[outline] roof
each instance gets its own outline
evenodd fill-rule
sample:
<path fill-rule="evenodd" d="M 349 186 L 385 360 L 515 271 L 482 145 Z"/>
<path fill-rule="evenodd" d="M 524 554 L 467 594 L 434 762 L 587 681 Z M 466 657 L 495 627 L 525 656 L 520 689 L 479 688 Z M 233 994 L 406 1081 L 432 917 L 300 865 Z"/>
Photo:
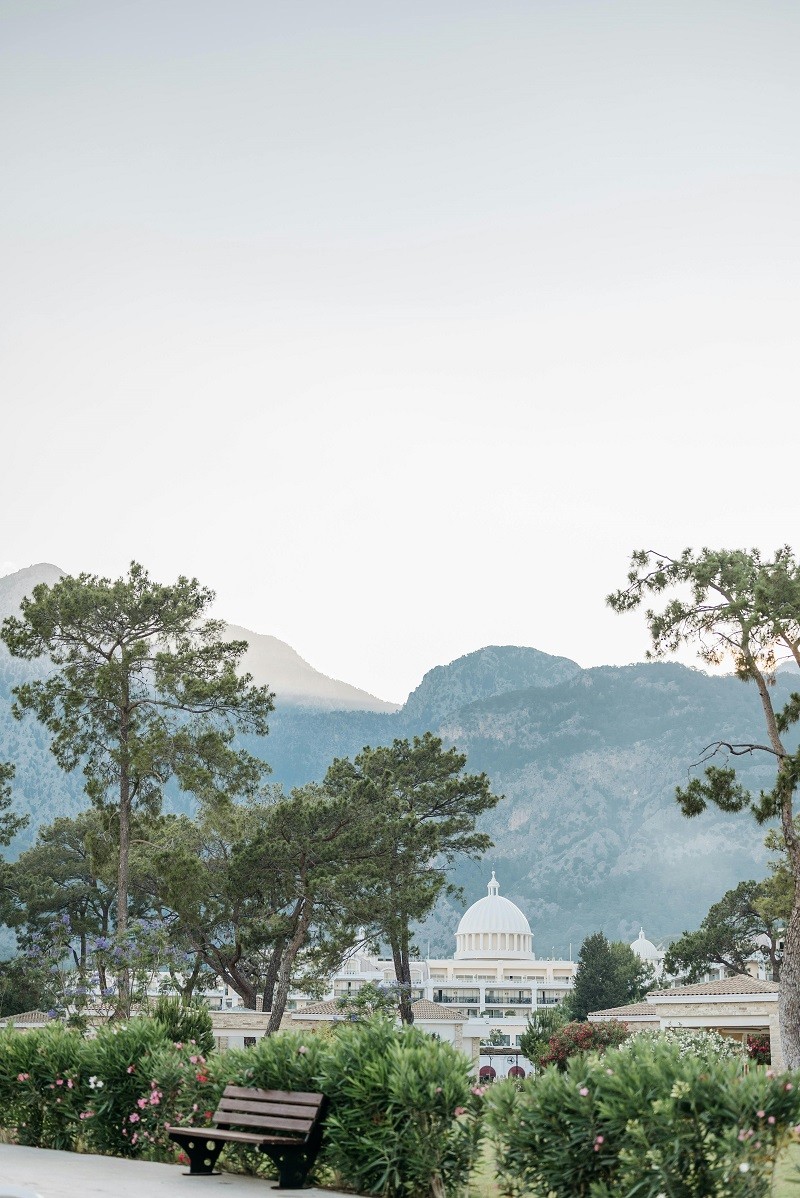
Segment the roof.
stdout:
<path fill-rule="evenodd" d="M 735 976 L 718 981 L 676 987 L 668 989 L 655 990 L 650 992 L 649 998 L 667 998 L 696 995 L 737 995 L 774 994 L 778 992 L 780 985 L 776 982 L 767 982 L 745 974 Z"/>
<path fill-rule="evenodd" d="M 491 879 L 487 886 L 488 894 L 470 906 L 461 918 L 456 933 L 457 937 L 468 934 L 499 933 L 519 934 L 530 937 L 531 929 L 527 919 L 521 910 L 511 901 L 500 895 L 498 883 L 493 870 Z M 496 948 L 493 955 L 499 955 Z"/>
<path fill-rule="evenodd" d="M 649 1015 L 656 1019 L 659 1017 L 654 1009 L 653 1005 L 646 1002 L 637 1003 L 590 1012 L 590 1016 L 602 1016 L 622 1019 L 629 1017 L 643 1015 Z"/>
<path fill-rule="evenodd" d="M 462 1010 L 435 1003 L 425 999 L 419 999 L 412 1004 L 412 1009 L 415 1019 L 427 1021 L 435 1020 L 456 1022 L 465 1020 L 465 1015 Z M 350 1013 L 335 1000 L 330 1000 L 311 1004 L 291 1012 L 292 1017 L 310 1016 L 337 1017 L 347 1019 Z"/>
<path fill-rule="evenodd" d="M 41 1011 L 35 1010 L 7 1016 L 3 1018 L 0 1023 L 5 1024 L 9 1023 L 20 1024 L 43 1024 L 51 1022 L 51 1016 Z"/>

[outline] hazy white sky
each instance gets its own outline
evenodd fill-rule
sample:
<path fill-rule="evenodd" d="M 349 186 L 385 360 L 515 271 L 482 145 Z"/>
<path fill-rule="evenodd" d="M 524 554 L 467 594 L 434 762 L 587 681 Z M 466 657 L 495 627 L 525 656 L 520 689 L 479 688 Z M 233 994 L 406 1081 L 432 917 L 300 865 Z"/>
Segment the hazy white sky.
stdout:
<path fill-rule="evenodd" d="M 428 668 L 486 644 L 523 643 L 593 664 L 640 659 L 646 644 L 641 621 L 608 612 L 603 596 L 622 581 L 632 547 L 779 545 L 797 532 L 797 339 L 800 287 L 800 9 L 795 2 L 463 0 L 0 0 L 0 392 L 3 408 L 0 484 L 0 563 L 8 570 L 40 560 L 115 576 L 135 556 L 163 581 L 188 571 L 216 589 L 222 615 L 288 641 L 318 668 L 391 699 L 402 699 Z"/>

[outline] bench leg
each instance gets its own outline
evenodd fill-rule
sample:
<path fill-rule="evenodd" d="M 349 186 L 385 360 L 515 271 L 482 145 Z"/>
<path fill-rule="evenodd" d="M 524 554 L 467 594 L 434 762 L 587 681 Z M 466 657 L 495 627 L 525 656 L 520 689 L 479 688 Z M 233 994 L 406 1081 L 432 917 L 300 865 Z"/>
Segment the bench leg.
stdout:
<path fill-rule="evenodd" d="M 181 1141 L 181 1146 L 189 1157 L 190 1167 L 187 1175 L 212 1175 L 217 1161 L 224 1144 L 204 1139 L 200 1133 L 197 1138 Z"/>
<path fill-rule="evenodd" d="M 272 1188 L 296 1190 L 304 1188 L 305 1182 L 313 1161 L 304 1147 L 277 1147 L 265 1149 L 278 1170 L 279 1178 L 277 1186 Z"/>

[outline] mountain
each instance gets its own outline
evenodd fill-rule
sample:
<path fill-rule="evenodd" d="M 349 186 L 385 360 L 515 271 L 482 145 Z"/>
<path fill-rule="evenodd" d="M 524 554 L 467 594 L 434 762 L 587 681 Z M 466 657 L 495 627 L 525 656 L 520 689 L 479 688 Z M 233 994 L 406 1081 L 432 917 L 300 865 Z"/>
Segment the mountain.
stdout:
<path fill-rule="evenodd" d="M 551 686 L 567 680 L 580 672 L 580 667 L 570 659 L 552 656 L 532 648 L 509 646 L 501 647 L 491 646 L 468 654 L 446 665 L 438 666 L 427 672 L 419 686 L 410 694 L 403 709 L 406 719 L 427 722 L 440 720 L 463 707 L 476 701 L 532 687 Z"/>
<path fill-rule="evenodd" d="M 275 692 L 277 703 L 331 710 L 358 710 L 389 712 L 398 710 L 398 704 L 382 700 L 347 683 L 333 679 L 317 671 L 286 643 L 270 635 L 256 633 L 236 625 L 228 625 L 225 632 L 231 639 L 246 640 L 249 647 L 241 663 L 258 684 L 267 685 Z"/>
<path fill-rule="evenodd" d="M 432 730 L 467 754 L 469 769 L 487 772 L 495 791 L 506 796 L 483 823 L 496 844 L 484 862 L 459 864 L 454 877 L 468 903 L 484 894 L 489 868 L 496 867 L 503 891 L 528 914 L 539 955 L 576 951 L 585 934 L 602 927 L 610 937 L 633 938 L 642 923 L 651 939 L 660 940 L 697 926 L 710 905 L 739 880 L 763 877 L 768 869 L 762 831 L 745 816 L 727 816 L 714 810 L 687 821 L 675 805 L 674 792 L 712 740 L 762 740 L 760 704 L 754 688 L 731 677 L 710 676 L 677 664 L 654 663 L 584 669 L 569 659 L 518 646 L 488 646 L 428 672 L 400 710 L 319 674 L 282 642 L 230 626 L 251 642 L 247 664 L 259 681 L 266 681 L 279 693 L 267 739 L 245 738 L 246 745 L 270 763 L 273 780 L 287 787 L 321 779 L 334 756 L 352 756 L 364 747 Z M 17 762 L 16 806 L 32 814 L 34 825 L 80 809 L 84 802 L 80 774 L 62 775 L 49 752 L 47 738 L 31 717 L 18 724 L 10 715 L 10 688 L 35 668 L 0 651 L 0 759 Z M 421 933 L 421 950 L 449 953 L 463 902 L 443 900 Z M 0 579 L 0 616 L 15 607 L 27 587 L 59 577 L 57 568 L 49 565 Z M 771 785 L 770 761 L 739 758 L 736 767 L 743 781 L 754 790 Z M 779 672 L 774 695 L 779 704 L 792 691 L 793 674 Z M 168 805 L 186 810 L 191 800 L 170 791 Z"/>

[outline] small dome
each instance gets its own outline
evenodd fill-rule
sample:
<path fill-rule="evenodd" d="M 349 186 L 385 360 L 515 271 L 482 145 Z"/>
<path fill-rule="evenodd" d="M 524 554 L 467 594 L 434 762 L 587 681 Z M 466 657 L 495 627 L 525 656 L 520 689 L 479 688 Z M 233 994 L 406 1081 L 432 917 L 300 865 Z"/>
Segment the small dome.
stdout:
<path fill-rule="evenodd" d="M 631 943 L 630 947 L 634 954 L 641 960 L 656 963 L 661 961 L 663 955 L 652 942 L 646 939 L 643 928 L 640 928 L 640 932 L 638 938 Z"/>
<path fill-rule="evenodd" d="M 500 895 L 494 870 L 487 888 L 489 894 L 469 907 L 459 923 L 456 935 L 457 948 L 455 958 L 521 957 L 532 958 L 532 934 L 527 918 L 515 904 Z"/>

